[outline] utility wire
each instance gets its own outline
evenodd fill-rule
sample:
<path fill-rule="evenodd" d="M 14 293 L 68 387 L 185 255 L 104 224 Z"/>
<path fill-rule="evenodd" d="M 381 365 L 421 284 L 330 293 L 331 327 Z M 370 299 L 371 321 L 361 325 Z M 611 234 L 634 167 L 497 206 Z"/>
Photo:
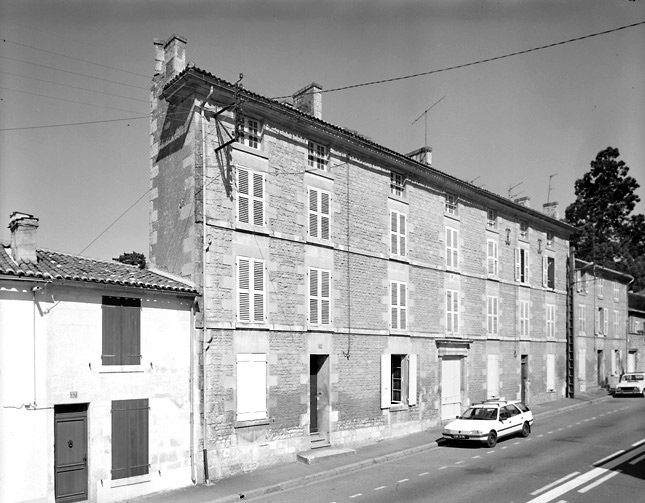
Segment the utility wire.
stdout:
<path fill-rule="evenodd" d="M 350 85 L 326 90 L 314 91 L 321 94 L 340 91 L 373 85 L 403 80 L 464 68 L 507 58 L 558 46 L 607 34 L 634 27 L 645 24 L 645 20 L 632 24 L 623 26 L 562 41 L 515 52 L 476 61 L 429 71 L 403 76 Z M 275 100 L 289 98 L 292 96 L 282 96 L 273 98 Z"/>
<path fill-rule="evenodd" d="M 93 121 L 82 122 L 72 123 L 63 123 L 48 125 L 32 126 L 9 128 L 4 128 L 0 129 L 0 131 L 26 130 L 58 127 L 73 126 L 77 126 L 84 125 L 127 121 L 143 119 L 147 119 L 151 116 L 147 115 L 142 116 L 127 118 L 113 119 Z"/>
<path fill-rule="evenodd" d="M 145 87 L 129 84 L 124 83 L 107 79 L 96 77 L 89 75 L 85 74 L 62 69 L 50 66 L 35 63 L 5 56 L 0 56 L 0 58 L 32 65 L 40 67 L 54 70 L 75 75 L 93 79 L 134 88 L 141 89 L 148 91 L 149 89 Z"/>
<path fill-rule="evenodd" d="M 82 62 L 105 68 L 122 72 L 142 77 L 149 78 L 149 75 L 146 75 L 106 65 L 70 56 L 52 51 L 47 50 L 21 43 L 6 39 L 2 39 L 3 43 L 8 43 L 32 49 L 46 53 L 56 55 L 67 58 L 73 60 Z"/>
<path fill-rule="evenodd" d="M 49 80 L 26 76 L 0 70 L 0 74 L 1 73 L 27 79 L 68 87 L 75 89 L 96 93 L 130 100 L 143 102 L 148 103 L 150 102 L 147 100 L 120 95 L 101 91 L 94 90 L 78 86 L 71 85 Z"/>

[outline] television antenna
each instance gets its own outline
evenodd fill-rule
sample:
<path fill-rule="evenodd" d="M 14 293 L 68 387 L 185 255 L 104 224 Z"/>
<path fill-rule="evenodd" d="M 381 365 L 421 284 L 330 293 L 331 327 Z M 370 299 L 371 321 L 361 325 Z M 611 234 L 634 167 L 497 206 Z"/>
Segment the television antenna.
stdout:
<path fill-rule="evenodd" d="M 446 94 L 434 103 L 427 109 L 416 119 L 412 122 L 413 126 L 421 117 L 425 117 L 425 141 L 424 146 L 428 146 L 427 129 L 427 115 L 429 111 L 446 97 Z"/>
<path fill-rule="evenodd" d="M 550 201 L 550 197 L 551 189 L 552 189 L 551 182 L 553 177 L 557 176 L 557 174 L 553 174 L 549 176 L 548 192 L 547 199 L 547 205 Z"/>

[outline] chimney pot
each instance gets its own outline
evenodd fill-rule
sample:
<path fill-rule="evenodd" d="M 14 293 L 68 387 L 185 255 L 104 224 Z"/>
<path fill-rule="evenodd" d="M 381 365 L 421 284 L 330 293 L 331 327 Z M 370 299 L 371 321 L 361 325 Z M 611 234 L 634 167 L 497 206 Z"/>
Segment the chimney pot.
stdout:
<path fill-rule="evenodd" d="M 516 203 L 525 207 L 530 208 L 530 197 L 528 196 L 522 196 L 524 197 L 517 198 L 513 201 Z"/>
<path fill-rule="evenodd" d="M 312 83 L 297 92 L 293 95 L 293 106 L 298 110 L 313 116 L 318 119 L 322 119 L 322 86 L 316 83 Z"/>
<path fill-rule="evenodd" d="M 405 156 L 421 163 L 426 164 L 432 168 L 432 147 L 426 146 L 409 153 Z"/>
<path fill-rule="evenodd" d="M 552 202 L 551 202 L 543 204 L 543 213 L 550 217 L 555 219 L 559 219 L 559 203 L 556 201 Z"/>
<path fill-rule="evenodd" d="M 36 232 L 39 225 L 39 219 L 29 214 L 18 212 L 13 212 L 10 217 L 9 228 L 11 232 L 11 250 L 13 259 L 18 263 L 25 262 L 34 264 L 37 262 L 36 249 Z"/>

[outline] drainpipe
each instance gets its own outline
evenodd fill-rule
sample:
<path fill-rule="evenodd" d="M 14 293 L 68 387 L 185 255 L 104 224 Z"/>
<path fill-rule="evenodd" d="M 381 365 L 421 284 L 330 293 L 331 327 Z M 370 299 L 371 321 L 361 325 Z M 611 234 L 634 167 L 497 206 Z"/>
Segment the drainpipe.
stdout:
<path fill-rule="evenodd" d="M 210 483 L 209 475 L 207 442 L 208 438 L 206 406 L 207 401 L 206 386 L 206 361 L 207 339 L 206 316 L 207 295 L 206 282 L 207 277 L 206 270 L 207 249 L 206 200 L 206 185 L 207 179 L 206 174 L 207 162 L 205 122 L 205 107 L 209 99 L 213 93 L 212 85 L 209 92 L 202 104 L 201 111 L 202 160 L 202 269 L 202 377 L 202 398 L 203 410 L 202 425 L 203 447 L 204 479 L 205 485 Z"/>
<path fill-rule="evenodd" d="M 33 337 L 33 401 L 32 406 L 35 410 L 37 407 L 37 348 L 36 335 L 37 337 L 36 318 L 36 292 L 42 290 L 41 286 L 36 285 L 31 288 L 32 294 L 32 315 Z"/>

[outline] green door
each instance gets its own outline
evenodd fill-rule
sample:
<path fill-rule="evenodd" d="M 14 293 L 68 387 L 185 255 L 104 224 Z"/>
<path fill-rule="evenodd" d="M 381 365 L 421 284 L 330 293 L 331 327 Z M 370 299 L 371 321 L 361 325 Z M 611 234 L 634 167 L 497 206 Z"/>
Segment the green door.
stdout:
<path fill-rule="evenodd" d="M 87 404 L 74 404 L 72 405 L 57 405 L 54 412 L 55 444 L 55 495 L 57 503 L 80 501 L 88 498 L 87 440 Z"/>

